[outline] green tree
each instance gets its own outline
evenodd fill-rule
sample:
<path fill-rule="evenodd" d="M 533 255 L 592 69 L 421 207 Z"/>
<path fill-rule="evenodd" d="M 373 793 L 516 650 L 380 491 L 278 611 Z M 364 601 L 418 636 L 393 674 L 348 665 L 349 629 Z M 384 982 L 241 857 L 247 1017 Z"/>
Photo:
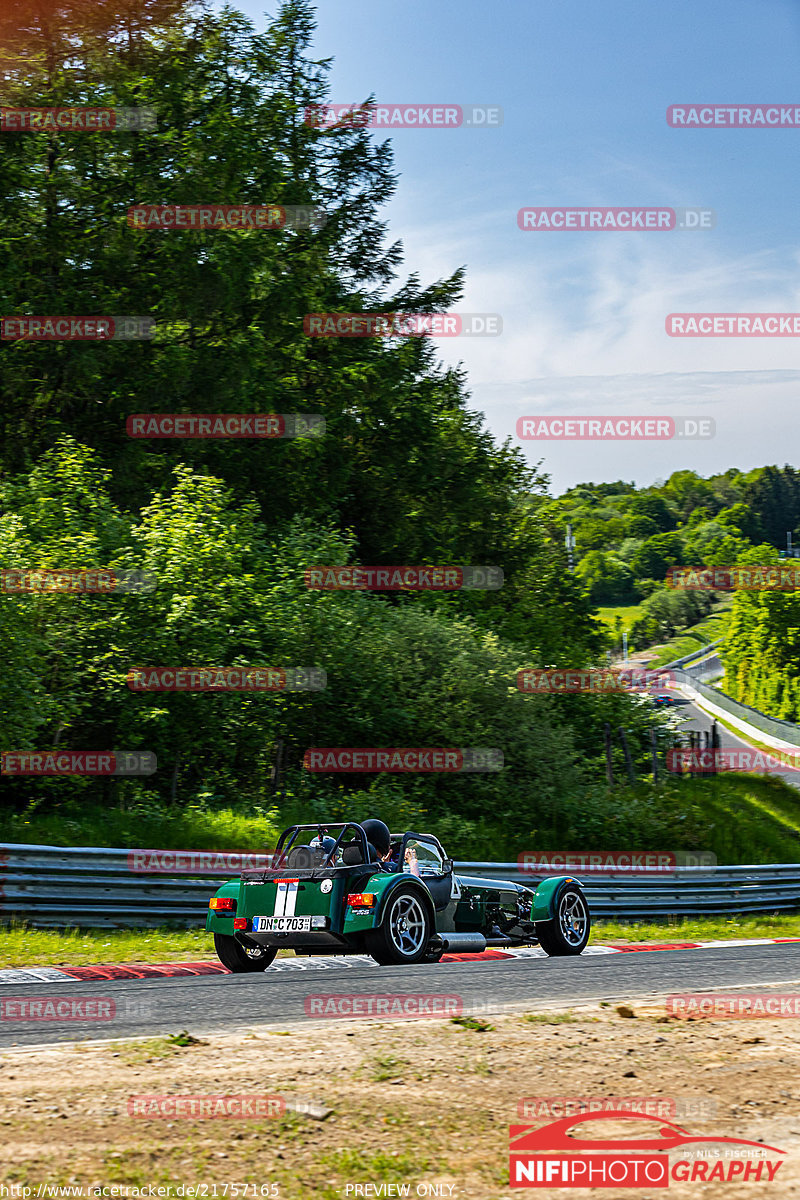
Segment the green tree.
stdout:
<path fill-rule="evenodd" d="M 147 503 L 151 488 L 168 486 L 172 468 L 180 462 L 224 478 L 240 497 L 255 495 L 265 519 L 280 522 L 299 512 L 353 531 L 362 562 L 493 562 L 509 574 L 529 565 L 514 556 L 517 499 L 537 484 L 519 449 L 495 445 L 479 414 L 468 411 L 463 371 L 442 368 L 429 338 L 309 338 L 303 330 L 306 313 L 323 311 L 440 311 L 454 308 L 462 294 L 463 272 L 424 287 L 416 275 L 397 279 L 402 250 L 388 240 L 379 212 L 395 187 L 390 147 L 351 122 L 326 130 L 306 121 L 306 111 L 327 99 L 329 62 L 310 56 L 314 12 L 307 0 L 287 0 L 263 34 L 231 9 L 219 15 L 168 0 L 133 0 L 123 18 L 109 0 L 92 10 L 59 0 L 63 27 L 38 29 L 38 53 L 7 71 L 4 97 L 53 106 L 81 103 L 154 106 L 159 130 L 87 137 L 46 133 L 3 138 L 0 147 L 0 296 L 4 312 L 150 314 L 158 324 L 153 342 L 3 343 L 0 352 L 3 411 L 2 465 L 12 473 L 26 467 L 65 430 L 115 465 L 110 494 L 127 510 Z M 318 412 L 328 421 L 325 438 L 244 443 L 221 440 L 145 441 L 128 438 L 124 422 L 134 412 Z M 277 231 L 144 232 L 127 227 L 126 212 L 133 204 L 199 202 L 313 204 L 326 214 L 322 228 Z"/>
<path fill-rule="evenodd" d="M 656 535 L 646 540 L 634 557 L 630 564 L 636 577 L 657 578 L 664 579 L 670 567 L 681 562 L 684 554 L 683 541 L 678 533 L 667 533 Z"/>

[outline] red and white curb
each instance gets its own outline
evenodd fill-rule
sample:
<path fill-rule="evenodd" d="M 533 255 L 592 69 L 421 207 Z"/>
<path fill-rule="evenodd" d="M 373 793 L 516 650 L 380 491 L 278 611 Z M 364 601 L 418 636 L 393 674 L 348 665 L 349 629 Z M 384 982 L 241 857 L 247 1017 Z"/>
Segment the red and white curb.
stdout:
<path fill-rule="evenodd" d="M 137 963 L 71 967 L 61 969 L 46 967 L 0 970 L 0 986 L 37 983 L 84 982 L 171 978 L 223 975 L 230 973 L 217 961 L 195 961 L 154 965 Z M 592 944 L 583 951 L 583 956 L 675 950 L 702 949 L 795 943 L 800 942 L 800 936 L 769 939 L 715 940 L 703 942 Z M 319 956 L 276 959 L 269 968 L 270 975 L 277 971 L 322 970 L 378 965 L 370 956 L 353 955 L 327 957 Z M 546 958 L 545 952 L 539 946 L 516 949 L 489 949 L 482 953 L 444 954 L 441 963 L 493 961 L 505 959 Z"/>

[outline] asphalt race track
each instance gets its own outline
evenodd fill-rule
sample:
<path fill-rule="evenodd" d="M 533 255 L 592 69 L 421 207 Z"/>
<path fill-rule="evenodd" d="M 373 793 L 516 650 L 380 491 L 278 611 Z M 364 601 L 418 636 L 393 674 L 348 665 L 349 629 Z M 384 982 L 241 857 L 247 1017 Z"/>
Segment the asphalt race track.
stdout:
<path fill-rule="evenodd" d="M 714 718 L 687 699 L 679 701 L 679 708 L 675 709 L 689 719 L 683 729 L 687 730 L 710 732 Z M 743 738 L 732 733 L 720 723 L 716 723 L 721 748 L 747 749 L 753 750 L 753 746 Z M 785 782 L 795 787 L 800 787 L 800 771 L 788 767 L 784 769 L 775 769 L 770 773 L 784 779 Z"/>
<path fill-rule="evenodd" d="M 12 998 L 112 998 L 117 1012 L 112 1020 L 0 1020 L 0 1047 L 175 1033 L 185 1029 L 196 1035 L 257 1026 L 285 1027 L 289 1023 L 308 1022 L 303 1003 L 311 995 L 431 994 L 462 997 L 465 1013 L 489 1014 L 593 1001 L 630 1002 L 672 993 L 782 985 L 786 991 L 800 990 L 800 942 L 586 956 L 561 959 L 533 958 L 459 962 L 411 967 L 382 967 L 354 964 L 338 969 L 322 968 L 306 959 L 309 968 L 244 975 L 92 982 L 39 983 L 35 987 L 10 984 L 0 989 L 0 1003 Z M 312 1022 L 317 1032 L 324 1022 Z"/>

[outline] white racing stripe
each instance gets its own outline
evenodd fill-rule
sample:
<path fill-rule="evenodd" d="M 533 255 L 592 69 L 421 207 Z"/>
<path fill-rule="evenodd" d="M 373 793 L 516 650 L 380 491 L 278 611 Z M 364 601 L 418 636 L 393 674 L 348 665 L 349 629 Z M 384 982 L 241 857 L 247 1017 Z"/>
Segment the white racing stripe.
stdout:
<path fill-rule="evenodd" d="M 299 879 L 285 879 L 277 881 L 274 916 L 291 916 L 295 915 Z"/>

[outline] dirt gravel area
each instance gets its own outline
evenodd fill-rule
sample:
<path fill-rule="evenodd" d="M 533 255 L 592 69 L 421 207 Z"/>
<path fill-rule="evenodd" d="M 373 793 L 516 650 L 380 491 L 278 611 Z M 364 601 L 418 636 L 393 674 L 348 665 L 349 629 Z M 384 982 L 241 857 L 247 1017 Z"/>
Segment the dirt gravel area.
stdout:
<path fill-rule="evenodd" d="M 165 1038 L 3 1050 L 0 1058 L 1 1181 L 35 1188 L 40 1184 L 80 1186 L 85 1197 L 90 1186 L 127 1185 L 129 1196 L 146 1185 L 172 1186 L 167 1196 L 200 1184 L 199 1195 L 213 1196 L 258 1195 L 294 1200 L 395 1196 L 441 1196 L 480 1200 L 508 1196 L 509 1125 L 543 1125 L 564 1113 L 557 1105 L 542 1110 L 540 1098 L 645 1098 L 693 1135 L 738 1137 L 785 1150 L 775 1181 L 671 1182 L 669 1189 L 537 1189 L 535 1194 L 562 1197 L 596 1194 L 609 1200 L 637 1197 L 691 1197 L 800 1196 L 800 1036 L 795 1019 L 666 1019 L 662 1002 L 629 1009 L 595 1004 L 536 1014 L 513 1013 L 479 1018 L 484 1030 L 437 1019 L 376 1021 L 329 1020 L 278 1029 L 256 1026 L 223 1035 L 193 1032 L 201 1044 L 175 1045 Z M 287 1111 L 268 1117 L 131 1116 L 128 1105 L 142 1096 L 281 1096 Z M 604 1122 L 603 1136 L 645 1136 L 640 1129 Z M 725 1148 L 709 1144 L 703 1153 L 729 1163 Z"/>

